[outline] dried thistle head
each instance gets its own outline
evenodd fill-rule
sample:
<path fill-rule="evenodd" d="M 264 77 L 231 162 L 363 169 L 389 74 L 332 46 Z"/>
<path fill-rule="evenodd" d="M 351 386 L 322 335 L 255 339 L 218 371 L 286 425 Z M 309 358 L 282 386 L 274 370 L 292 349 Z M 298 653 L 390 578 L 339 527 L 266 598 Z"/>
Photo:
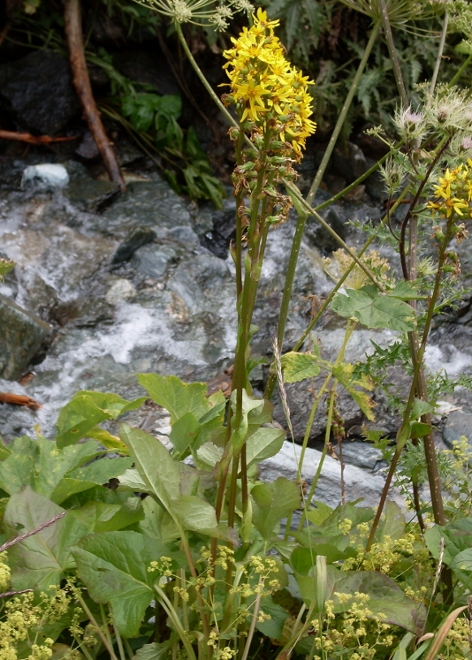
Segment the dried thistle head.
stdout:
<path fill-rule="evenodd" d="M 344 283 L 345 288 L 352 289 L 359 289 L 370 281 L 364 272 L 343 249 L 339 249 L 331 254 L 333 259 L 327 258 L 323 259 L 324 269 L 327 275 L 336 282 L 344 275 L 347 270 L 352 269 Z M 376 273 L 380 280 L 387 280 L 387 273 L 390 268 L 388 261 L 380 256 L 377 250 L 371 250 L 361 258 L 367 266 Z M 352 248 L 355 253 L 356 248 Z"/>
<path fill-rule="evenodd" d="M 433 12 L 430 3 L 426 0 L 385 0 L 389 21 L 392 27 L 400 28 L 404 27 L 407 23 L 416 20 L 425 19 L 431 17 Z M 341 0 L 345 5 L 370 17 L 374 23 L 380 23 L 382 19 L 381 7 L 379 0 Z"/>

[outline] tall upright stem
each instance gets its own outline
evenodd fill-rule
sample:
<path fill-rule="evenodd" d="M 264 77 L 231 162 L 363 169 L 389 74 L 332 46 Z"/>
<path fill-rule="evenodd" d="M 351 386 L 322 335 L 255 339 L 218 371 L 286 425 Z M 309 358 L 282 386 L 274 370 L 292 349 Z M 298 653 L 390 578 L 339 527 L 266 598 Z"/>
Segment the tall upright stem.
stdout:
<path fill-rule="evenodd" d="M 330 159 L 340 133 L 345 121 L 359 84 L 361 78 L 378 35 L 380 26 L 377 22 L 373 28 L 362 58 L 350 87 L 349 91 L 342 108 L 325 152 L 306 199 L 309 204 L 311 204 L 316 194 Z"/>
<path fill-rule="evenodd" d="M 379 32 L 378 22 L 373 28 L 362 58 L 341 111 L 327 147 L 306 199 L 307 204 L 311 207 L 313 201 L 327 167 L 338 138 L 346 118 L 363 73 Z M 278 345 L 282 348 L 293 285 L 302 239 L 308 214 L 303 212 L 299 214 L 286 274 L 282 300 L 279 315 L 277 331 Z M 271 395 L 275 385 L 275 380 L 271 378 L 270 391 L 266 390 L 266 396 Z"/>

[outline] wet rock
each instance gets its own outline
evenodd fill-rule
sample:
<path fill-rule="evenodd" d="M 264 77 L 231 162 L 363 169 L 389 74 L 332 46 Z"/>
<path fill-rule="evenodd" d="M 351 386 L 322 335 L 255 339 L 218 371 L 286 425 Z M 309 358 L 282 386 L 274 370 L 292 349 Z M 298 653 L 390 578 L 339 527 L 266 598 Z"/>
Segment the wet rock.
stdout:
<path fill-rule="evenodd" d="M 80 105 L 72 85 L 69 63 L 64 57 L 52 51 L 44 50 L 36 50 L 26 57 L 16 62 L 3 65 L 0 69 L 0 93 L 15 122 L 23 129 L 48 135 L 54 135 L 60 132 L 73 117 L 77 115 Z"/>
<path fill-rule="evenodd" d="M 347 183 L 351 183 L 364 174 L 368 168 L 365 156 L 360 147 L 351 142 L 347 142 L 345 147 L 339 147 L 335 149 L 333 156 L 333 165 L 338 175 L 342 175 L 346 179 Z"/>
<path fill-rule="evenodd" d="M 364 442 L 344 440 L 342 447 L 342 455 L 345 462 L 370 471 L 376 471 L 383 463 L 382 451 Z M 339 457 L 339 452 L 336 445 L 335 450 Z"/>
<path fill-rule="evenodd" d="M 384 200 L 388 199 L 388 193 L 386 189 L 385 182 L 378 169 L 370 175 L 365 181 L 366 191 L 372 199 L 383 202 Z M 372 167 L 376 161 L 371 159 L 367 159 L 368 168 Z"/>
<path fill-rule="evenodd" d="M 121 279 L 116 280 L 107 292 L 105 296 L 106 302 L 110 305 L 115 306 L 124 301 L 130 300 L 136 296 L 137 292 L 132 283 L 125 279 L 119 278 Z"/>
<path fill-rule="evenodd" d="M 99 155 L 99 151 L 96 143 L 91 132 L 89 131 L 85 131 L 79 144 L 75 151 L 76 154 L 83 158 L 87 160 L 95 159 Z"/>
<path fill-rule="evenodd" d="M 70 174 L 70 182 L 64 194 L 75 206 L 86 211 L 101 211 L 113 201 L 118 195 L 120 191 L 118 184 L 114 182 L 92 178 L 86 169 L 79 163 L 71 161 L 68 165 L 68 169 Z"/>
<path fill-rule="evenodd" d="M 0 334 L 0 377 L 10 380 L 14 380 L 20 377 L 39 350 L 51 330 L 49 326 L 39 318 L 16 305 L 15 303 L 0 295 L 0 326 L 2 330 Z"/>
<path fill-rule="evenodd" d="M 178 226 L 170 229 L 166 232 L 167 237 L 172 240 L 184 246 L 188 249 L 195 248 L 199 243 L 199 239 L 198 235 L 194 232 L 192 228 L 188 226 Z"/>
<path fill-rule="evenodd" d="M 69 181 L 69 176 L 67 170 L 63 165 L 57 164 L 44 163 L 39 165 L 29 166 L 24 170 L 21 185 L 24 189 L 28 184 L 35 184 L 47 189 L 64 187 Z"/>
<path fill-rule="evenodd" d="M 227 210 L 217 212 L 213 216 L 213 228 L 205 232 L 201 239 L 201 244 L 208 249 L 219 258 L 226 259 L 228 255 L 228 251 L 231 240 L 234 240 L 236 231 L 235 226 L 235 214 L 236 210 L 234 200 L 231 200 L 232 203 Z"/>
<path fill-rule="evenodd" d="M 115 265 L 129 260 L 138 249 L 157 239 L 157 235 L 155 231 L 148 227 L 137 227 L 130 232 L 130 233 L 122 242 L 115 253 L 112 261 Z"/>
<path fill-rule="evenodd" d="M 132 261 L 132 265 L 140 274 L 154 279 L 159 280 L 164 276 L 171 262 L 176 258 L 177 254 L 175 250 L 169 245 L 146 245 L 135 252 Z"/>
<path fill-rule="evenodd" d="M 140 226 L 172 228 L 191 224 L 191 218 L 185 203 L 172 190 L 165 180 L 158 178 L 154 181 L 146 182 L 142 181 L 129 183 L 126 192 L 119 197 L 112 206 L 107 209 L 97 221 L 97 230 L 123 239 L 132 228 Z"/>
<path fill-rule="evenodd" d="M 442 433 L 443 441 L 450 447 L 452 447 L 454 441 L 459 441 L 463 435 L 472 443 L 472 413 L 461 410 L 458 410 L 450 413 L 445 423 Z"/>
<path fill-rule="evenodd" d="M 299 442 L 304 436 L 310 413 L 314 400 L 314 392 L 318 393 L 323 384 L 326 377 L 326 372 L 322 373 L 311 381 L 306 380 L 298 383 L 286 384 L 286 389 L 295 437 Z M 346 348 L 345 361 L 352 363 L 365 359 L 365 354 L 373 352 L 372 340 L 377 344 L 384 347 L 396 337 L 393 333 L 356 328 Z M 312 335 L 320 346 L 322 358 L 331 361 L 335 361 L 343 343 L 345 331 L 337 321 L 333 320 L 322 328 L 315 330 Z M 354 428 L 360 427 L 365 419 L 359 407 L 347 390 L 338 384 L 336 404 L 339 414 L 343 418 L 345 427 L 348 434 Z M 324 395 L 319 402 L 317 412 L 310 433 L 311 443 L 324 438 L 326 426 L 328 395 Z M 279 399 L 277 395 L 274 399 L 275 404 L 274 417 L 279 423 L 284 424 L 284 415 Z"/>
<path fill-rule="evenodd" d="M 347 502 L 362 498 L 364 506 L 376 507 L 384 485 L 384 476 L 370 474 L 355 466 L 345 465 L 344 473 L 345 495 Z M 298 464 L 301 448 L 289 442 L 285 441 L 279 453 L 273 457 L 264 461 L 260 465 L 260 477 L 265 481 L 274 481 L 281 476 L 294 481 L 297 476 Z M 329 456 L 326 456 L 321 474 L 313 498 L 334 507 L 341 502 L 341 476 L 340 463 Z M 307 447 L 302 472 L 302 478 L 310 488 L 316 473 L 321 457 L 321 452 Z M 403 503 L 401 498 L 395 491 L 391 491 L 389 497 L 401 505 Z"/>
<path fill-rule="evenodd" d="M 339 248 L 339 244 L 333 236 L 314 218 L 310 217 L 307 221 L 306 228 L 306 235 L 313 246 L 324 252 L 331 252 Z M 334 205 L 325 211 L 319 213 L 332 229 L 345 241 L 347 233 L 346 226 Z"/>

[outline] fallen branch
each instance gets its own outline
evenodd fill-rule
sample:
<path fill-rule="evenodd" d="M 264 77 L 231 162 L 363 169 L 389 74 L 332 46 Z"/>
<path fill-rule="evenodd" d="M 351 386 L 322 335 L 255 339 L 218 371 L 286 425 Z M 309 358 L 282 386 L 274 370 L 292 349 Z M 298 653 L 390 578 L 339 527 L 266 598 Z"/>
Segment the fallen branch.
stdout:
<path fill-rule="evenodd" d="M 0 392 L 0 403 L 5 403 L 13 405 L 25 406 L 33 410 L 37 410 L 42 406 L 30 397 L 26 395 L 21 395 L 10 393 Z"/>
<path fill-rule="evenodd" d="M 15 544 L 21 542 L 26 539 L 40 532 L 44 529 L 50 526 L 58 521 L 66 515 L 67 511 L 63 511 L 52 519 L 42 524 L 33 530 L 21 535 L 14 538 L 0 546 L 0 553 L 4 551 Z"/>
<path fill-rule="evenodd" d="M 9 591 L 1 593 L 0 594 L 0 598 L 4 598 L 14 596 L 20 595 L 26 593 L 31 592 L 34 590 L 32 589 L 23 589 L 25 590 L 17 591 Z"/>
<path fill-rule="evenodd" d="M 0 139 L 12 140 L 16 141 L 27 142 L 27 143 L 40 145 L 58 142 L 69 141 L 76 139 L 79 136 L 65 137 L 39 136 L 35 136 L 31 134 L 27 133 L 20 133 L 12 131 L 0 130 Z"/>
<path fill-rule="evenodd" d="M 119 184 L 121 190 L 125 191 L 125 183 L 112 145 L 107 136 L 96 104 L 93 95 L 85 59 L 81 21 L 80 0 L 65 0 L 64 6 L 65 33 L 67 41 L 74 86 L 83 107 L 85 117 L 111 180 Z"/>

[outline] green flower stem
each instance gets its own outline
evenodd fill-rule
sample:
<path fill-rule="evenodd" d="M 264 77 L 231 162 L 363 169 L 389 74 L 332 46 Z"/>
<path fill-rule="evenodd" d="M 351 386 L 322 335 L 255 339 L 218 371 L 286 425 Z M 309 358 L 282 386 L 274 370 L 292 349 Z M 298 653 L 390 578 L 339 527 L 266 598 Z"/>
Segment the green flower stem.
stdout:
<path fill-rule="evenodd" d="M 331 392 L 328 408 L 327 427 L 326 427 L 324 448 L 308 495 L 304 503 L 304 515 L 301 516 L 298 531 L 301 531 L 304 519 L 310 506 L 312 500 L 320 477 L 327 452 L 330 439 L 335 396 L 338 380 L 335 378 Z M 344 359 L 345 352 L 349 341 L 356 326 L 356 323 L 349 319 L 347 323 L 342 347 L 335 362 L 335 366 L 340 364 Z"/>
<path fill-rule="evenodd" d="M 106 637 L 107 637 L 110 646 L 113 646 L 113 644 L 108 624 L 106 615 L 103 604 L 99 604 L 100 610 L 100 612 Z"/>
<path fill-rule="evenodd" d="M 162 606 L 172 623 L 175 630 L 179 636 L 184 647 L 187 653 L 187 660 L 197 660 L 192 646 L 183 627 L 179 617 L 172 604 L 165 593 L 157 583 L 155 583 L 154 588 L 158 596 Z"/>
<path fill-rule="evenodd" d="M 75 650 L 80 650 L 81 653 L 85 656 L 86 660 L 95 660 L 91 655 L 86 646 L 83 642 L 80 642 L 78 638 L 74 635 L 72 633 L 72 636 L 77 645 L 77 649 Z"/>
<path fill-rule="evenodd" d="M 183 49 L 195 72 L 213 100 L 231 125 L 239 129 L 239 124 L 234 118 L 221 101 L 219 97 L 209 83 L 198 65 L 189 48 L 182 31 L 180 24 L 176 21 L 174 21 L 174 26 Z"/>
<path fill-rule="evenodd" d="M 254 610 L 244 649 L 241 660 L 247 660 L 255 630 L 260 609 L 262 593 L 259 593 L 256 599 L 254 606 Z M 263 583 L 262 579 L 259 579 L 259 585 L 261 586 Z"/>
<path fill-rule="evenodd" d="M 296 645 L 306 631 L 311 627 L 314 608 L 314 603 L 312 603 L 309 608 L 305 621 L 299 630 L 298 627 L 301 621 L 302 615 L 306 609 L 306 605 L 303 605 L 298 616 L 293 628 L 292 636 L 291 636 L 277 656 L 275 660 L 285 660 L 290 657 Z"/>
<path fill-rule="evenodd" d="M 448 244 L 453 234 L 450 228 L 452 224 L 454 216 L 450 217 L 443 241 L 440 245 L 438 264 L 433 291 L 430 298 L 421 342 L 416 357 L 412 382 L 402 424 L 397 436 L 401 438 L 410 420 L 410 414 L 413 407 L 419 379 L 422 373 L 422 365 L 427 341 L 433 318 L 435 306 L 439 296 L 443 271 L 446 259 L 445 255 Z M 438 472 L 431 473 L 433 467 L 428 450 L 426 460 L 434 515 L 436 524 L 445 525 L 445 519 Z M 383 509 L 397 463 L 403 446 L 397 446 L 377 510 L 366 547 L 366 553 L 373 543 Z M 434 443 L 431 451 L 435 455 Z"/>
<path fill-rule="evenodd" d="M 407 108 L 409 104 L 408 98 L 395 46 L 387 8 L 386 1 L 384 0 L 378 0 L 379 2 L 382 25 L 384 30 L 388 48 L 393 67 L 394 74 L 398 90 L 404 107 Z"/>
<path fill-rule="evenodd" d="M 331 156 L 353 100 L 363 73 L 379 32 L 380 24 L 377 22 L 374 26 L 355 75 L 348 93 L 327 147 L 307 197 L 307 202 L 311 205 L 321 182 Z"/>
<path fill-rule="evenodd" d="M 126 656 L 124 650 L 123 644 L 120 633 L 119 632 L 116 625 L 115 624 L 114 617 L 113 620 L 113 629 L 115 634 L 115 638 L 117 643 L 118 648 L 120 657 L 121 660 L 126 660 Z"/>
<path fill-rule="evenodd" d="M 315 397 L 306 427 L 301 449 L 300 457 L 298 462 L 298 466 L 296 482 L 301 487 L 302 477 L 302 470 L 304 461 L 304 457 L 308 443 L 312 426 L 317 410 L 319 403 L 331 380 L 332 374 L 330 373 L 326 378 L 318 393 Z M 287 518 L 284 540 L 288 540 L 290 533 L 293 512 L 290 512 Z M 306 516 L 306 507 L 304 512 Z"/>
<path fill-rule="evenodd" d="M 443 27 L 439 46 L 433 74 L 431 81 L 430 90 L 430 95 L 432 96 L 434 92 L 438 76 L 440 66 L 444 50 L 447 33 L 448 23 L 449 19 L 449 15 L 447 11 L 446 11 L 444 16 Z"/>
<path fill-rule="evenodd" d="M 450 81 L 448 86 L 451 87 L 455 84 L 472 60 L 472 53 L 471 53 L 464 62 L 460 68 Z"/>
<path fill-rule="evenodd" d="M 298 351 L 311 331 L 327 308 L 356 265 L 357 263 L 353 262 L 343 274 L 334 287 L 315 316 L 311 321 L 299 339 L 292 348 L 293 351 Z M 272 396 L 276 380 L 276 376 L 272 372 L 269 376 L 264 393 L 264 397 L 270 400 Z M 408 184 L 401 193 L 389 211 L 391 215 L 402 202 L 404 198 L 408 193 L 412 185 Z M 366 242 L 357 255 L 360 259 L 375 239 L 375 235 L 372 235 Z M 380 222 L 379 226 L 383 226 L 389 217 L 387 213 Z"/>
<path fill-rule="evenodd" d="M 123 640 L 128 656 L 129 660 L 133 660 L 133 659 L 135 656 L 135 654 L 130 645 L 127 639 L 126 638 Z"/>
<path fill-rule="evenodd" d="M 96 620 L 78 591 L 78 589 L 74 589 L 74 596 L 76 597 L 85 613 L 89 619 L 93 627 L 96 629 L 97 633 L 105 647 L 110 656 L 111 660 L 118 660 L 114 652 L 113 646 L 109 642 L 107 638 L 104 634 Z"/>

